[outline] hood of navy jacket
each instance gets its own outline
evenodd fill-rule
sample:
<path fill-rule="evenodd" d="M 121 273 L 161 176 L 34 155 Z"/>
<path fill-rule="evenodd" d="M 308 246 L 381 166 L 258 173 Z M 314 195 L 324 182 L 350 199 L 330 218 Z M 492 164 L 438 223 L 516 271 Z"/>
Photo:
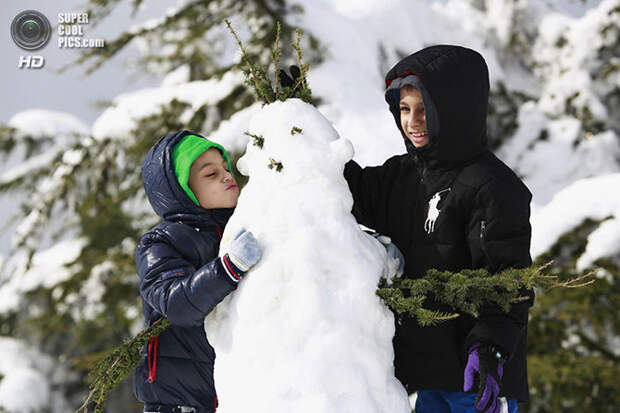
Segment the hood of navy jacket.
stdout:
<path fill-rule="evenodd" d="M 452 167 L 466 162 L 487 150 L 486 122 L 489 90 L 489 80 L 488 69 L 483 57 L 476 51 L 459 46 L 445 45 L 437 45 L 428 47 L 408 56 L 397 63 L 386 75 L 386 89 L 385 98 L 394 117 L 397 126 L 405 140 L 407 151 L 417 159 L 432 167 Z M 400 97 L 399 88 L 407 83 L 417 87 L 421 93 L 426 113 L 427 132 L 429 136 L 429 144 L 417 149 L 406 136 L 401 126 L 399 105 Z"/>
<path fill-rule="evenodd" d="M 159 139 L 149 151 L 142 164 L 142 173 L 143 185 L 150 203 L 155 212 L 163 219 L 172 221 L 181 222 L 196 227 L 201 227 L 213 225 L 225 225 L 235 208 L 205 209 L 195 204 L 184 191 L 180 185 L 174 171 L 174 166 L 172 160 L 172 150 L 175 144 L 179 142 L 186 135 L 201 135 L 185 130 L 169 134 Z"/>

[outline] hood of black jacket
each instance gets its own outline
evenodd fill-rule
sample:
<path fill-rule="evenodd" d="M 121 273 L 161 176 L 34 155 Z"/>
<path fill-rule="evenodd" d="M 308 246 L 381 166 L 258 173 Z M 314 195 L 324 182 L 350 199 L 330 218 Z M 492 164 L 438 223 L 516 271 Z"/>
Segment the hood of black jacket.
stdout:
<path fill-rule="evenodd" d="M 150 203 L 155 212 L 163 219 L 184 223 L 196 227 L 202 227 L 216 225 L 224 226 L 234 211 L 234 208 L 205 209 L 194 203 L 184 191 L 180 185 L 175 174 L 172 159 L 172 149 L 183 137 L 190 134 L 200 136 L 196 133 L 185 130 L 165 135 L 149 151 L 142 164 L 142 173 L 143 185 Z"/>
<path fill-rule="evenodd" d="M 426 100 L 431 99 L 436 111 L 439 124 L 434 129 L 438 130 L 437 136 L 430 136 L 428 145 L 417 149 L 405 135 L 400 123 L 399 93 L 386 93 L 386 100 L 393 115 L 397 126 L 405 140 L 407 151 L 417 159 L 432 167 L 452 167 L 465 163 L 487 150 L 486 122 L 489 90 L 489 78 L 487 65 L 484 59 L 478 52 L 464 47 L 448 45 L 436 45 L 421 50 L 399 61 L 386 75 L 386 90 L 394 79 L 415 75 L 427 90 L 422 97 L 428 107 Z"/>

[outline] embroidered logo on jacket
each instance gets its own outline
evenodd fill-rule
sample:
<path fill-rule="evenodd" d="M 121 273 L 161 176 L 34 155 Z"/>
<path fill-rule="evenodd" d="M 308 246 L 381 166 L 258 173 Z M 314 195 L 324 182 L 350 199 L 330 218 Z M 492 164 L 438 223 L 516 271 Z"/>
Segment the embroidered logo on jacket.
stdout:
<path fill-rule="evenodd" d="M 438 205 L 441 200 L 441 194 L 448 192 L 452 189 L 449 188 L 436 192 L 429 201 L 428 212 L 427 217 L 425 221 L 424 228 L 427 234 L 433 233 L 435 227 L 435 223 L 441 211 L 438 207 Z"/>

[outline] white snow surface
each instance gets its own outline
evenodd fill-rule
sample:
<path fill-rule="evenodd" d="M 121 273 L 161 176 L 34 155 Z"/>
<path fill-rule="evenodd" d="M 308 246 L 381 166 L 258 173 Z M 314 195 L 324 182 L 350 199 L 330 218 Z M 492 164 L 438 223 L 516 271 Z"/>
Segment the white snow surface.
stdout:
<path fill-rule="evenodd" d="M 0 337 L 0 374 L 4 376 L 0 383 L 0 406 L 10 413 L 37 413 L 43 411 L 64 412 L 73 410 L 55 386 L 64 379 L 65 371 L 49 356 L 42 353 L 32 346 L 22 341 L 8 337 Z"/>
<path fill-rule="evenodd" d="M 26 135 L 39 136 L 50 136 L 61 137 L 62 135 L 75 133 L 86 134 L 90 133 L 90 127 L 74 115 L 69 113 L 44 109 L 29 109 L 18 113 L 12 116 L 7 125 L 15 128 L 22 133 Z"/>
<path fill-rule="evenodd" d="M 250 178 L 240 197 L 238 205 L 223 234 L 220 252 L 225 252 L 232 238 L 243 228 L 252 232 L 258 239 L 263 255 L 258 264 L 246 274 L 236 291 L 219 304 L 206 321 L 207 337 L 216 350 L 215 381 L 222 413 L 246 411 L 295 412 L 336 412 L 353 411 L 361 413 L 397 412 L 408 413 L 410 409 L 407 393 L 394 376 L 392 340 L 394 329 L 392 314 L 374 293 L 386 262 L 386 253 L 380 243 L 362 231 L 350 213 L 352 198 L 343 175 L 344 164 L 353 157 L 353 148 L 348 140 L 340 138 L 332 126 L 316 108 L 297 99 L 265 105 L 250 121 L 250 132 L 264 137 L 263 149 L 248 143 L 246 154 L 238 161 L 238 168 Z M 284 168 L 279 172 L 268 168 L 271 159 L 281 162 Z M 299 127 L 303 132 L 291 135 L 292 127 Z M 240 387 L 245 395 L 239 397 Z"/>
<path fill-rule="evenodd" d="M 0 280 L 0 314 L 17 309 L 23 300 L 23 294 L 39 287 L 51 288 L 61 282 L 66 280 L 72 276 L 72 271 L 66 266 L 78 257 L 86 243 L 85 239 L 75 239 L 58 242 L 48 249 L 38 252 L 33 256 L 30 268 L 25 269 L 25 257 L 17 257 L 11 262 L 3 263 L 7 268 L 2 268 L 2 273 L 10 275 L 9 280 Z"/>
<path fill-rule="evenodd" d="M 620 186 L 620 173 L 616 173 L 579 180 L 558 193 L 553 198 L 546 206 L 536 211 L 532 216 L 532 244 L 531 248 L 532 256 L 537 256 L 548 250 L 562 234 L 571 230 L 580 224 L 587 218 L 600 220 L 610 217 L 589 235 L 586 251 L 578 260 L 578 269 L 584 269 L 591 265 L 595 259 L 602 257 L 617 257 L 620 250 L 620 198 L 617 193 Z"/>
<path fill-rule="evenodd" d="M 120 95 L 114 99 L 114 104 L 103 113 L 94 123 L 92 129 L 92 135 L 97 139 L 111 138 L 120 139 L 128 139 L 131 131 L 136 128 L 139 120 L 158 113 L 164 105 L 175 99 L 189 104 L 192 110 L 187 112 L 186 118 L 181 120 L 186 122 L 190 120 L 188 116 L 193 113 L 201 106 L 208 103 L 213 104 L 228 95 L 236 85 L 242 83 L 243 78 L 241 73 L 228 72 L 220 80 L 216 79 L 205 81 L 198 81 L 176 84 L 174 78 L 161 87 L 148 88 L 133 92 Z"/>

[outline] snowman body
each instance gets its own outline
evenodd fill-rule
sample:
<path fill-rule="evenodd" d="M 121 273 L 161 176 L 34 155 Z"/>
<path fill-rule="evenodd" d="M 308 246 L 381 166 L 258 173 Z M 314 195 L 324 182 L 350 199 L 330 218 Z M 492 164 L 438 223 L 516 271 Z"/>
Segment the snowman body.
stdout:
<path fill-rule="evenodd" d="M 226 227 L 220 249 L 225 252 L 232 238 L 243 228 L 254 233 L 262 250 L 262 259 L 244 277 L 237 290 L 227 297 L 207 318 L 205 324 L 207 336 L 216 351 L 215 384 L 220 404 L 218 413 L 262 412 L 279 413 L 343 413 L 410 413 L 407 393 L 394 375 L 392 339 L 394 331 L 393 315 L 374 293 L 386 262 L 386 251 L 377 241 L 362 231 L 351 214 L 352 198 L 343 174 L 344 164 L 354 156 L 350 141 L 340 138 L 331 124 L 312 106 L 295 98 L 264 106 L 251 120 L 249 132 L 257 138 L 250 139 L 246 152 L 238 164 L 239 170 L 250 178 Z"/>

